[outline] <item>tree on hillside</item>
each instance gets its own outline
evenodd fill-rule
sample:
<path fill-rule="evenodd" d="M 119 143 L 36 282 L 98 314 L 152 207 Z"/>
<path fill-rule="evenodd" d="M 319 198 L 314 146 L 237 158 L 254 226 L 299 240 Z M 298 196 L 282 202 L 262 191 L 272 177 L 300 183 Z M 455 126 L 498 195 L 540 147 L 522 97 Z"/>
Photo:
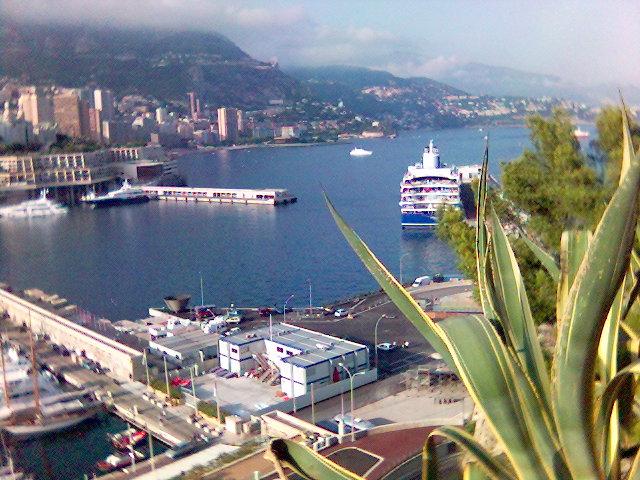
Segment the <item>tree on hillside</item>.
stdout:
<path fill-rule="evenodd" d="M 521 157 L 503 166 L 502 182 L 504 195 L 513 205 L 516 210 L 528 216 L 527 225 L 528 230 L 539 237 L 543 244 L 552 251 L 557 252 L 559 248 L 561 232 L 567 227 L 580 228 L 592 228 L 602 211 L 605 198 L 603 185 L 596 172 L 589 164 L 589 159 L 581 152 L 579 143 L 573 135 L 573 126 L 566 111 L 555 109 L 551 118 L 546 119 L 538 115 L 527 118 L 527 124 L 531 131 L 531 140 L 534 148 L 525 150 Z"/>
<path fill-rule="evenodd" d="M 622 131 L 621 108 L 612 106 L 608 106 L 603 108 L 596 120 L 596 125 L 598 133 L 598 139 L 591 142 L 592 148 L 596 151 L 595 160 L 605 166 L 604 172 L 605 178 L 605 183 L 608 191 L 613 191 L 618 184 L 620 173 L 620 158 L 622 158 Z M 640 126 L 634 122 L 630 122 L 630 132 L 633 139 L 634 146 L 637 148 L 640 143 Z"/>

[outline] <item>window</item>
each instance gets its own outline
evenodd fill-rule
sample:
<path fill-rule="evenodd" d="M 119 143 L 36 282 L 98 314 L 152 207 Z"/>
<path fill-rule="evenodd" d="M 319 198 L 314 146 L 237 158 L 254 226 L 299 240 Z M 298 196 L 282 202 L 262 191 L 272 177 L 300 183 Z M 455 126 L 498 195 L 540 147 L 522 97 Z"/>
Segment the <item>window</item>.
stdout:
<path fill-rule="evenodd" d="M 294 355 L 295 354 L 291 351 L 287 350 L 286 353 L 286 354 L 292 356 L 290 355 Z"/>
<path fill-rule="evenodd" d="M 277 352 L 282 353 L 283 353 L 284 349 L 283 351 L 283 347 L 277 347 Z"/>
<path fill-rule="evenodd" d="M 237 348 L 233 348 L 231 349 L 232 353 L 238 353 L 238 349 Z"/>

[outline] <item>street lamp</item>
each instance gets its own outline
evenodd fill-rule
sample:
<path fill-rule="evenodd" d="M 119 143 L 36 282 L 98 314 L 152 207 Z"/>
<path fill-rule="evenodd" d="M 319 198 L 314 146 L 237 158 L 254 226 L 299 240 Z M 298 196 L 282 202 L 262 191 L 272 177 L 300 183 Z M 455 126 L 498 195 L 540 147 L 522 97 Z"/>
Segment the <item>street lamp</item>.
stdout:
<path fill-rule="evenodd" d="M 403 258 L 411 253 L 412 252 L 405 252 L 400 258 L 400 280 L 400 284 L 403 285 Z"/>
<path fill-rule="evenodd" d="M 294 294 L 292 294 L 284 301 L 283 310 L 283 323 L 286 323 L 286 308 L 287 304 L 294 296 Z"/>
<path fill-rule="evenodd" d="M 307 281 L 309 285 L 309 315 L 313 314 L 312 313 L 312 287 L 311 280 L 309 279 L 307 279 Z"/>
<path fill-rule="evenodd" d="M 351 374 L 350 370 L 341 362 L 337 365 L 341 367 L 348 373 L 350 381 L 350 391 L 351 423 L 350 427 L 351 429 L 352 442 L 356 441 L 355 440 L 355 434 L 354 425 L 355 421 L 354 408 L 354 398 L 353 381 L 353 377 L 359 375 L 364 374 L 364 372 L 358 372 L 354 374 Z M 344 414 L 342 418 L 344 424 Z"/>
<path fill-rule="evenodd" d="M 377 330 L 379 323 L 382 319 L 387 317 L 387 315 L 386 314 L 382 314 L 378 319 L 375 324 L 374 331 L 374 344 L 375 354 L 374 352 L 375 358 L 375 366 L 377 370 L 378 368 L 378 343 Z"/>

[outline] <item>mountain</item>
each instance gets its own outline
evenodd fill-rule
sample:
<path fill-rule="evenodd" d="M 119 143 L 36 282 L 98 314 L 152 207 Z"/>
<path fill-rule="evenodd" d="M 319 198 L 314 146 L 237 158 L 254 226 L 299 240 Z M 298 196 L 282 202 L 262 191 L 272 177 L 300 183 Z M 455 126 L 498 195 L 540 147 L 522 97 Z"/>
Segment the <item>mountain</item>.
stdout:
<path fill-rule="evenodd" d="M 346 108 L 365 116 L 376 117 L 387 115 L 400 120 L 403 125 L 419 125 L 426 118 L 430 126 L 453 126 L 459 122 L 450 116 L 440 114 L 438 106 L 447 95 L 464 95 L 463 91 L 428 78 L 403 78 L 395 76 L 389 72 L 349 66 L 326 66 L 324 67 L 292 67 L 284 69 L 289 75 L 304 83 L 314 95 L 322 101 L 334 104 L 342 102 Z"/>
<path fill-rule="evenodd" d="M 626 99 L 632 103 L 640 103 L 640 88 L 633 86 L 609 85 L 581 86 L 567 81 L 557 76 L 526 72 L 510 68 L 493 66 L 477 63 L 467 63 L 452 67 L 433 76 L 440 81 L 477 95 L 543 97 L 553 97 L 566 98 L 596 106 L 606 103 L 617 103 L 617 96 L 618 88 L 622 91 Z"/>
<path fill-rule="evenodd" d="M 84 26 L 30 25 L 4 23 L 0 35 L 0 75 L 20 79 L 26 83 L 43 84 L 78 87 L 92 84 L 111 89 L 118 95 L 133 93 L 153 96 L 165 101 L 184 101 L 186 92 L 195 91 L 204 102 L 213 105 L 225 105 L 247 108 L 263 106 L 273 99 L 295 100 L 307 93 L 300 83 L 283 74 L 276 66 L 255 60 L 223 36 L 213 33 L 179 32 L 152 30 L 130 30 Z"/>

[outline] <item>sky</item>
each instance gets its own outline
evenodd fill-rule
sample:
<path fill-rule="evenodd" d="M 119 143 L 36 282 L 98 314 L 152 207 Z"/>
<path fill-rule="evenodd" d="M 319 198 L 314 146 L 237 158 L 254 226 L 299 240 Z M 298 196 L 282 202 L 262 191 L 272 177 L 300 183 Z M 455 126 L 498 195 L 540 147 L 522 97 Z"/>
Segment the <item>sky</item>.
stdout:
<path fill-rule="evenodd" d="M 621 87 L 628 85 L 640 86 L 640 0 L 300 0 L 44 0 L 0 0 L 0 15 L 10 20 L 67 23 L 86 23 L 213 31 L 223 34 L 254 58 L 265 61 L 276 60 L 283 66 L 354 65 L 389 71 L 401 77 L 425 76 L 437 79 L 470 62 L 510 68 L 533 73 L 554 75 L 578 85 L 612 84 Z"/>

